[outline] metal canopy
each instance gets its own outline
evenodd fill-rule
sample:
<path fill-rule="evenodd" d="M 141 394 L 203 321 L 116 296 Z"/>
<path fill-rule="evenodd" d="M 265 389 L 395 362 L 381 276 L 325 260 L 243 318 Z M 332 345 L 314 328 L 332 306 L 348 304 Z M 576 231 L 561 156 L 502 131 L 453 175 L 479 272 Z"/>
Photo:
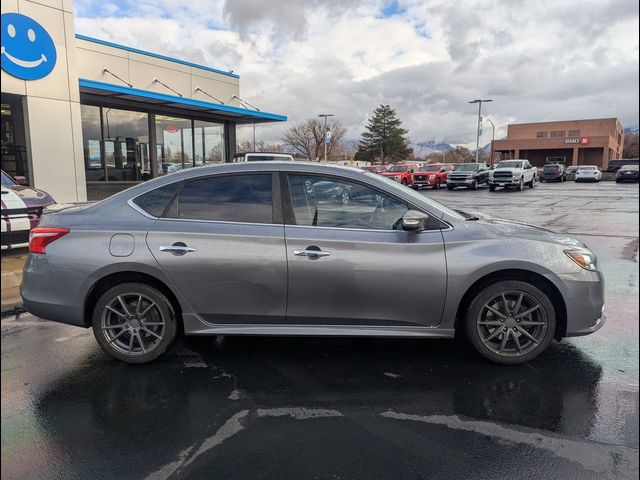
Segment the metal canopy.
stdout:
<path fill-rule="evenodd" d="M 85 79 L 79 79 L 80 93 L 93 98 L 100 97 L 111 100 L 120 100 L 150 107 L 158 107 L 164 110 L 170 110 L 177 114 L 182 113 L 186 115 L 194 114 L 204 118 L 209 116 L 212 118 L 233 121 L 239 124 L 248 124 L 287 121 L 286 116 L 260 111 L 256 111 L 233 106 L 225 105 L 156 92 Z"/>

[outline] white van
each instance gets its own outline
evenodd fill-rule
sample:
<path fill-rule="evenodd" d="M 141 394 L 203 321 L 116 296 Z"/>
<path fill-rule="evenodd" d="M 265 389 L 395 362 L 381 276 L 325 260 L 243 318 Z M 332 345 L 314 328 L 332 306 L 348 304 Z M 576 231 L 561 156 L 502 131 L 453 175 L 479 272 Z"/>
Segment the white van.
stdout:
<path fill-rule="evenodd" d="M 233 163 L 244 162 L 269 161 L 294 161 L 292 155 L 288 154 L 281 153 L 261 152 L 247 152 L 243 153 L 239 153 L 234 156 L 232 160 Z"/>

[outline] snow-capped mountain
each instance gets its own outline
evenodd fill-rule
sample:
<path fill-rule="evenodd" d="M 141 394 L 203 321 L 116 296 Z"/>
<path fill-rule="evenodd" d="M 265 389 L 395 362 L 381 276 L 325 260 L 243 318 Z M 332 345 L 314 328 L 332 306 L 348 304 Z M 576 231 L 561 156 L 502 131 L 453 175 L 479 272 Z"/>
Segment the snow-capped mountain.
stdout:
<path fill-rule="evenodd" d="M 628 127 L 624 128 L 624 131 L 625 135 L 628 134 L 638 134 L 640 130 L 638 125 L 630 127 Z"/>
<path fill-rule="evenodd" d="M 425 157 L 434 154 L 442 154 L 454 149 L 456 147 L 447 143 L 440 143 L 433 141 L 418 143 L 412 145 L 415 155 L 419 157 Z"/>

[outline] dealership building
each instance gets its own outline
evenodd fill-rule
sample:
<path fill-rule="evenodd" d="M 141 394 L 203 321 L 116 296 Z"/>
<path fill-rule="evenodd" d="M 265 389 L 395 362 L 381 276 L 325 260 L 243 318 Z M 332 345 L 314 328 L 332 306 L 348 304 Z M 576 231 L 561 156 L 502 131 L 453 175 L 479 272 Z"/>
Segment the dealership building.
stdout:
<path fill-rule="evenodd" d="M 624 131 L 622 124 L 615 118 L 604 119 L 593 119 L 515 124 L 508 125 L 506 138 L 494 141 L 493 148 L 494 156 L 501 159 L 510 158 L 519 158 L 528 159 L 534 166 L 543 167 L 546 163 L 559 162 L 568 165 L 596 165 L 605 169 L 610 160 L 622 158 Z"/>
<path fill-rule="evenodd" d="M 12 176 L 25 176 L 29 184 L 47 191 L 59 202 L 73 202 L 100 198 L 138 182 L 197 165 L 228 161 L 235 153 L 236 125 L 286 121 L 287 117 L 254 109 L 240 98 L 240 77 L 235 73 L 75 34 L 72 0 L 3 0 L 1 4 L 2 31 L 1 74 L 1 168 Z"/>

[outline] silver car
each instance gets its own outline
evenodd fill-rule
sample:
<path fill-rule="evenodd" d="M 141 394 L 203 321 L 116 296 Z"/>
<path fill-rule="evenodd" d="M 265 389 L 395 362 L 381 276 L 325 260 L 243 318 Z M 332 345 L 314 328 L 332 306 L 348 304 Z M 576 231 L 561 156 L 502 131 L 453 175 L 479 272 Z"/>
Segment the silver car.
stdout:
<path fill-rule="evenodd" d="M 591 334 L 604 325 L 603 279 L 593 253 L 579 241 L 532 226 L 455 211 L 385 177 L 345 167 L 285 162 L 251 162 L 193 168 L 138 185 L 95 204 L 73 207 L 44 215 L 38 227 L 33 230 L 21 290 L 25 308 L 38 317 L 92 329 L 98 342 L 109 355 L 129 363 L 146 363 L 165 353 L 180 331 L 187 335 L 293 335 L 451 338 L 462 334 L 486 358 L 502 364 L 519 364 L 538 356 L 554 338 Z M 326 199 L 329 190 L 359 192 L 338 202 Z"/>

